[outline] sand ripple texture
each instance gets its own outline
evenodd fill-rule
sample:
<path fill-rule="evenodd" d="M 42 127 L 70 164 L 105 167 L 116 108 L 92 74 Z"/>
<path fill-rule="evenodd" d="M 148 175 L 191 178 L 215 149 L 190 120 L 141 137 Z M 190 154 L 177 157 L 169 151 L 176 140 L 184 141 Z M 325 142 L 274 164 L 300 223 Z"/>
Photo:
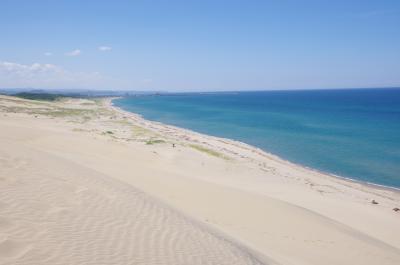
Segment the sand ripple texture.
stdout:
<path fill-rule="evenodd" d="M 134 188 L 95 171 L 43 152 L 4 143 L 0 149 L 0 265 L 20 265 L 24 264 L 37 265 L 46 264 L 57 265 L 78 264 L 82 265 L 141 264 L 261 264 L 260 260 L 244 248 L 174 210 Z"/>

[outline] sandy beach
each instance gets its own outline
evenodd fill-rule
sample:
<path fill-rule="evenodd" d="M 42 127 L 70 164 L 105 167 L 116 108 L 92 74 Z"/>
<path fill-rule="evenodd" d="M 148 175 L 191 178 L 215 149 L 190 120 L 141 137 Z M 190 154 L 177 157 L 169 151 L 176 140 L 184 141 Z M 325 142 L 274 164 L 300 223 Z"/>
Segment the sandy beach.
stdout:
<path fill-rule="evenodd" d="M 254 147 L 236 141 L 209 136 L 180 128 L 146 120 L 139 116 L 113 107 L 110 99 L 63 99 L 52 102 L 35 101 L 0 95 L 0 264 L 239 264 L 400 264 L 400 210 L 400 191 L 338 178 L 293 164 Z"/>

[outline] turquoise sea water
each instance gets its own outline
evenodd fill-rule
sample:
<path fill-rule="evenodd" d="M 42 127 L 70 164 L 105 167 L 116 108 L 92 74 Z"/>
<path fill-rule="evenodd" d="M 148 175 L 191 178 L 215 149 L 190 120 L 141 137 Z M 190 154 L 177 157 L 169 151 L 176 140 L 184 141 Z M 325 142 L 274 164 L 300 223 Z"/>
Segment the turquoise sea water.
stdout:
<path fill-rule="evenodd" d="M 400 89 L 355 89 L 348 90 L 271 91 L 263 92 L 186 93 L 151 96 L 129 97 L 114 100 L 115 105 L 125 110 L 141 114 L 144 118 L 194 130 L 203 133 L 238 140 L 258 147 L 293 162 L 309 167 L 348 178 L 394 187 L 400 187 Z"/>

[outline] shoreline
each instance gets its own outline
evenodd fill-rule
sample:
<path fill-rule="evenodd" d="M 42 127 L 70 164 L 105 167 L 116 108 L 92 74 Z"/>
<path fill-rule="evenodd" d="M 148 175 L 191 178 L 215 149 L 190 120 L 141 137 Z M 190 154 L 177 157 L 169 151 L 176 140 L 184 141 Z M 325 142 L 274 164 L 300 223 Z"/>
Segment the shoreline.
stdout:
<path fill-rule="evenodd" d="M 139 115 L 121 110 L 111 104 L 111 99 L 75 99 L 67 98 L 52 102 L 36 101 L 0 96 L 0 168 L 0 197 L 4 203 L 0 204 L 0 233 L 7 237 L 0 237 L 0 253 L 10 246 L 16 249 L 9 263 L 32 264 L 38 257 L 39 249 L 48 249 L 58 263 L 73 256 L 76 250 L 91 246 L 90 251 L 83 250 L 80 260 L 73 259 L 73 263 L 92 263 L 107 262 L 97 257 L 108 258 L 107 264 L 123 264 L 139 260 L 148 264 L 158 263 L 169 264 L 254 264 L 254 257 L 268 264 L 325 264 L 329 265 L 374 264 L 397 265 L 400 261 L 400 239 L 397 235 L 400 213 L 392 210 L 400 205 L 400 193 L 337 178 L 290 163 L 250 145 L 227 139 L 215 137 L 143 119 Z M 62 244 L 54 244 L 53 238 L 57 238 Z M 104 253 L 119 253 L 110 256 Z"/>
<path fill-rule="evenodd" d="M 113 110 L 125 115 L 132 115 L 136 118 L 142 119 L 142 120 L 147 122 L 156 124 L 177 130 L 181 130 L 187 132 L 197 134 L 206 137 L 210 137 L 229 142 L 238 144 L 255 151 L 260 153 L 268 158 L 275 159 L 283 163 L 286 163 L 291 166 L 296 167 L 315 173 L 335 179 L 342 181 L 348 182 L 351 184 L 356 184 L 363 185 L 367 187 L 380 190 L 387 191 L 395 192 L 400 194 L 400 187 L 396 187 L 360 180 L 355 179 L 338 175 L 328 172 L 310 167 L 290 161 L 279 156 L 266 150 L 260 148 L 240 141 L 228 138 L 221 137 L 210 135 L 192 130 L 187 128 L 180 127 L 173 125 L 167 124 L 157 121 L 149 120 L 145 118 L 140 114 L 128 111 L 114 105 L 113 100 L 118 99 L 123 97 L 112 97 L 104 99 L 105 104 Z"/>

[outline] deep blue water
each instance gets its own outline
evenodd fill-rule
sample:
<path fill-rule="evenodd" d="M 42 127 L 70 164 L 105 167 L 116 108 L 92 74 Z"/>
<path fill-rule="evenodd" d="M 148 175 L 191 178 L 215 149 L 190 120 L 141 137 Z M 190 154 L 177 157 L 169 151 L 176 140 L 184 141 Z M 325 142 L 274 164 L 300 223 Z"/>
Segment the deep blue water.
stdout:
<path fill-rule="evenodd" d="M 169 124 L 216 136 L 234 139 L 253 145 L 293 162 L 344 177 L 400 188 L 400 89 L 356 89 L 350 90 L 278 91 L 256 92 L 192 93 L 151 96 L 130 97 L 114 100 L 115 105 L 125 110 L 141 114 L 144 118 Z"/>

